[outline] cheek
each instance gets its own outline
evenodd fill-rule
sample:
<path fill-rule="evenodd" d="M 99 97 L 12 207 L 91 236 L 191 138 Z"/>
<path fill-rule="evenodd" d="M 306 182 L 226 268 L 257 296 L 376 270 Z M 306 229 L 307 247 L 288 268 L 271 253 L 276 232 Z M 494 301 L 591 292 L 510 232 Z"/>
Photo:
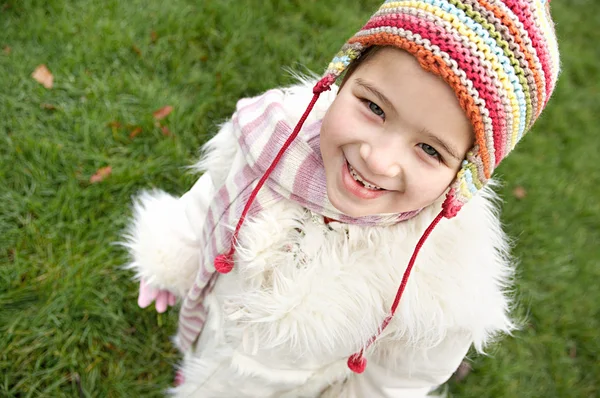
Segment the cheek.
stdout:
<path fill-rule="evenodd" d="M 454 180 L 457 174 L 451 169 L 447 169 L 442 171 L 428 171 L 421 175 L 412 186 L 412 192 L 417 201 L 419 198 L 426 202 L 424 205 L 428 205 L 432 203 L 443 194 Z"/>
<path fill-rule="evenodd" d="M 350 109 L 350 104 L 345 103 L 344 99 L 338 97 L 331 106 L 324 117 L 322 127 L 322 138 L 331 143 L 342 144 L 353 129 L 353 113 Z"/>
<path fill-rule="evenodd" d="M 334 109 L 330 109 L 323 120 L 320 133 L 320 149 L 326 171 L 330 172 L 335 166 L 337 155 L 341 150 L 340 148 L 342 144 L 339 135 L 340 125 L 338 122 L 339 119 Z"/>
<path fill-rule="evenodd" d="M 330 123 L 328 121 L 324 120 L 321 127 L 320 136 L 320 145 L 321 153 L 326 164 L 328 159 L 331 155 L 335 149 L 336 145 L 335 140 L 335 135 L 333 130 L 334 126 Z"/>

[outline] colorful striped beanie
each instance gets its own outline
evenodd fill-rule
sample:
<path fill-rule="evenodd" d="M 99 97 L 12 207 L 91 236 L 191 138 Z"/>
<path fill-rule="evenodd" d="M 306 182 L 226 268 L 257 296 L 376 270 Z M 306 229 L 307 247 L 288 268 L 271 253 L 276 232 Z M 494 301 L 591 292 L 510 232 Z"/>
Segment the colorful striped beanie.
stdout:
<path fill-rule="evenodd" d="M 559 58 L 558 47 L 549 8 L 549 0 L 417 0 L 395 1 L 387 0 L 360 31 L 350 38 L 331 62 L 319 85 L 330 86 L 370 46 L 393 46 L 404 50 L 415 56 L 424 69 L 441 77 L 455 92 L 461 106 L 471 121 L 475 137 L 475 145 L 468 153 L 449 192 L 445 205 L 445 217 L 450 218 L 489 180 L 494 170 L 515 146 L 538 118 L 553 92 L 559 72 Z"/>
<path fill-rule="evenodd" d="M 369 48 L 375 46 L 394 46 L 412 54 L 424 69 L 441 77 L 454 91 L 462 108 L 471 122 L 475 137 L 474 147 L 469 151 L 449 190 L 440 212 L 425 231 L 417 244 L 405 271 L 388 316 L 382 322 L 377 335 L 365 342 L 362 349 L 348 358 L 348 366 L 353 372 L 362 373 L 366 366 L 365 351 L 390 322 L 396 311 L 419 251 L 441 218 L 451 218 L 488 182 L 494 170 L 531 127 L 546 105 L 555 87 L 560 67 L 557 42 L 550 14 L 549 0 L 413 0 L 395 1 L 387 0 L 362 29 L 347 41 L 313 89 L 314 96 L 292 133 L 280 149 L 272 163 L 254 188 L 233 233 L 230 251 L 214 258 L 215 269 L 220 273 L 230 272 L 233 267 L 233 256 L 239 231 L 257 194 L 297 135 L 322 92 L 330 89 L 331 85 Z"/>

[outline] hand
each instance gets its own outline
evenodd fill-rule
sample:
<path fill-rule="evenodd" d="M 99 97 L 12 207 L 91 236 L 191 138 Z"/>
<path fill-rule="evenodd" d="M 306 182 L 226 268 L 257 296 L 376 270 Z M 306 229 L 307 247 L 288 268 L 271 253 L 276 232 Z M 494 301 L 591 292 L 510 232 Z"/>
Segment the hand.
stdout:
<path fill-rule="evenodd" d="M 138 304 L 141 308 L 145 308 L 155 301 L 155 308 L 158 313 L 162 313 L 166 311 L 169 306 L 175 305 L 176 301 L 176 297 L 172 293 L 167 290 L 161 290 L 150 286 L 142 279 L 140 282 L 140 286 L 138 300 Z"/>

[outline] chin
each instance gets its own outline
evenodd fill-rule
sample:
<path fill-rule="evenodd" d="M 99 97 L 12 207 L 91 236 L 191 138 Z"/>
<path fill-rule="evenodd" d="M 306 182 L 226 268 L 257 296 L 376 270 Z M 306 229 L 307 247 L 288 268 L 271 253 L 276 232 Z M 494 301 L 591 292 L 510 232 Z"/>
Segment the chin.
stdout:
<path fill-rule="evenodd" d="M 369 212 L 363 212 L 356 210 L 352 210 L 346 209 L 334 205 L 340 212 L 347 216 L 355 218 L 371 215 Z"/>
<path fill-rule="evenodd" d="M 367 216 L 376 213 L 372 213 L 361 209 L 353 205 L 346 203 L 342 200 L 342 201 L 337 200 L 336 198 L 328 193 L 329 200 L 334 207 L 341 213 L 345 215 L 353 218 Z"/>
<path fill-rule="evenodd" d="M 372 215 L 368 212 L 363 212 L 355 210 L 344 209 L 343 207 L 334 205 L 335 208 L 341 213 L 349 217 L 356 218 Z"/>

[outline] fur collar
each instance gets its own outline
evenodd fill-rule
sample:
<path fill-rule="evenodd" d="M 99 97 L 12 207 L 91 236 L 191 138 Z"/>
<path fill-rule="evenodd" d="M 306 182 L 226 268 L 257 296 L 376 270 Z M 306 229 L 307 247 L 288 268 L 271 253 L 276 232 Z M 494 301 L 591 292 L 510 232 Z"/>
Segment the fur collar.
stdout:
<path fill-rule="evenodd" d="M 266 355 L 281 350 L 303 357 L 308 353 L 314 358 L 342 357 L 356 350 L 375 333 L 388 312 L 405 268 L 420 236 L 441 208 L 441 199 L 412 219 L 390 227 L 362 226 L 333 223 L 324 228 L 322 220 L 315 224 L 313 214 L 293 202 L 283 201 L 251 220 L 242 229 L 237 254 L 240 265 L 233 274 L 219 279 L 216 290 L 229 317 L 244 325 L 241 332 L 248 351 L 259 350 Z M 421 251 L 395 317 L 373 348 L 388 346 L 392 342 L 402 342 L 403 346 L 434 347 L 450 333 L 458 331 L 469 334 L 480 352 L 498 333 L 512 331 L 513 325 L 509 318 L 510 302 L 507 292 L 514 271 L 508 253 L 509 245 L 498 218 L 497 199 L 490 184 L 462 209 L 457 218 L 441 220 Z M 312 95 L 310 81 L 284 89 L 284 106 L 291 118 L 299 117 Z M 213 170 L 226 169 L 232 158 L 215 154 L 228 152 L 235 143 L 224 140 L 214 143 L 201 167 Z M 335 96 L 335 90 L 322 94 L 307 123 L 321 119 Z M 305 263 L 300 255 L 312 260 Z M 301 231 L 297 236 L 289 232 Z"/>

